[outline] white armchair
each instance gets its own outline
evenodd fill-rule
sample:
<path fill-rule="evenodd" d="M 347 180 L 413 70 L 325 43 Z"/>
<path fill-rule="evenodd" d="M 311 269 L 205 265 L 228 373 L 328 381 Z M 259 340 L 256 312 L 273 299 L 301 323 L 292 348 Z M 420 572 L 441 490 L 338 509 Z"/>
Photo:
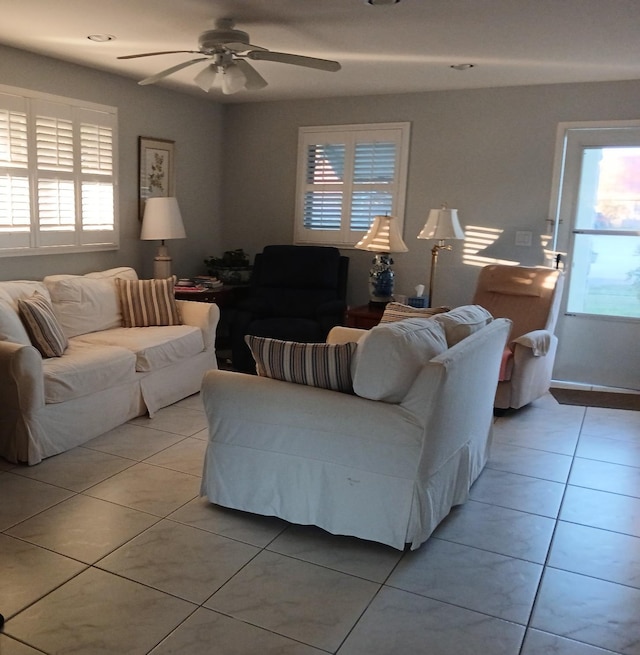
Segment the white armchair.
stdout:
<path fill-rule="evenodd" d="M 219 370 L 208 371 L 203 382 L 202 395 L 210 429 L 201 490 L 214 504 L 260 514 L 277 516 L 294 523 L 316 525 L 334 534 L 351 535 L 403 549 L 408 542 L 414 549 L 424 542 L 453 506 L 464 502 L 487 459 L 493 419 L 493 402 L 501 356 L 511 324 L 507 319 L 494 320 L 480 307 L 463 308 L 428 319 L 410 319 L 375 327 L 369 332 L 341 327 L 332 329 L 327 342 L 337 344 L 358 340 L 352 369 L 354 394 L 264 377 Z"/>
<path fill-rule="evenodd" d="M 558 316 L 564 280 L 563 273 L 559 270 L 543 267 L 528 267 L 504 265 L 489 265 L 482 269 L 479 276 L 473 302 L 485 308 L 495 317 L 507 317 L 513 322 L 509 340 L 503 356 L 501 371 L 494 406 L 497 410 L 516 409 L 528 404 L 546 393 L 549 389 L 558 341 L 554 331 Z"/>

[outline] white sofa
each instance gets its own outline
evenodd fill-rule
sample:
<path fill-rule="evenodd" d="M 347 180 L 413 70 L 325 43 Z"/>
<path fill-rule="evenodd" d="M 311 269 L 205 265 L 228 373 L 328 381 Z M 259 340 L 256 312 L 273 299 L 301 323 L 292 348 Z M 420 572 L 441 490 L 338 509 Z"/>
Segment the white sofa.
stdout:
<path fill-rule="evenodd" d="M 147 413 L 151 416 L 159 409 L 199 391 L 205 371 L 216 368 L 215 333 L 219 317 L 217 305 L 185 301 L 175 301 L 183 324 L 146 327 L 122 327 L 122 316 L 115 278 L 137 280 L 137 273 L 128 266 L 82 276 L 66 275 L 49 276 L 40 281 L 0 281 L 0 455 L 10 461 L 32 464 L 81 444 L 135 417 Z M 18 299 L 32 296 L 37 291 L 51 301 L 55 317 L 68 340 L 68 346 L 61 357 L 44 358 L 32 344 L 18 313 Z"/>
<path fill-rule="evenodd" d="M 342 327 L 332 329 L 327 341 L 336 344 L 359 340 L 351 364 L 354 394 L 264 377 L 225 371 L 208 371 L 203 382 L 202 395 L 210 428 L 201 491 L 214 504 L 260 514 L 277 516 L 294 523 L 316 525 L 334 534 L 355 536 L 403 549 L 408 542 L 413 550 L 423 543 L 454 505 L 463 503 L 487 459 L 493 420 L 493 405 L 501 359 L 511 324 L 508 319 L 495 319 L 479 306 L 467 306 L 427 319 L 410 319 L 378 326 L 368 332 Z"/>

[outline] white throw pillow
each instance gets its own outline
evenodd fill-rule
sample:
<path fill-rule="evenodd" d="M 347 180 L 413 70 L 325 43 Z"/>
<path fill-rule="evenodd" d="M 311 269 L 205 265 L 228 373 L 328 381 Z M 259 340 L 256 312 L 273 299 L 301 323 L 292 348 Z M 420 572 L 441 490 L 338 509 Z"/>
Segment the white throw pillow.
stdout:
<path fill-rule="evenodd" d="M 493 320 L 493 316 L 485 309 L 479 305 L 468 305 L 458 307 L 448 312 L 436 315 L 433 320 L 440 323 L 444 328 L 448 347 L 451 347 L 482 328 L 487 325 Z"/>
<path fill-rule="evenodd" d="M 376 326 L 358 341 L 358 355 L 353 387 L 356 394 L 365 398 L 393 403 L 401 402 L 408 392 L 420 370 L 427 362 L 447 349 L 447 344 L 443 326 L 435 321 L 414 318 Z"/>
<path fill-rule="evenodd" d="M 24 345 L 31 345 L 31 341 L 25 327 L 20 319 L 18 314 L 10 302 L 0 299 L 0 341 L 8 341 Z"/>
<path fill-rule="evenodd" d="M 122 326 L 122 315 L 119 299 L 114 279 L 137 279 L 137 275 L 133 269 L 123 267 L 100 273 L 92 273 L 82 276 L 58 275 L 44 277 L 43 281 L 50 293 L 55 314 L 67 337 L 72 337 Z M 109 275 L 112 271 L 116 275 Z"/>

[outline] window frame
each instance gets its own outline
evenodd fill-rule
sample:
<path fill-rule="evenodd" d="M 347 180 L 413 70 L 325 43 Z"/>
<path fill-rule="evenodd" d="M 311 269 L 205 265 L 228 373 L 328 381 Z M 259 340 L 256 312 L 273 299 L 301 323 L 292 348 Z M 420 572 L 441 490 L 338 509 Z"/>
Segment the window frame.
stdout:
<path fill-rule="evenodd" d="M 371 188 L 383 189 L 391 195 L 391 215 L 397 217 L 401 235 L 403 231 L 408 170 L 410 135 L 411 124 L 407 122 L 310 126 L 300 127 L 298 131 L 298 145 L 294 237 L 294 243 L 300 245 L 328 245 L 346 249 L 354 248 L 356 244 L 366 234 L 367 230 L 352 230 L 350 226 L 352 193 L 359 187 L 353 179 L 356 143 L 392 142 L 396 143 L 396 155 L 394 177 L 392 183 L 371 183 Z M 305 195 L 315 186 L 307 182 L 308 166 L 308 147 L 328 144 L 345 145 L 345 161 L 343 179 L 339 184 L 342 192 L 340 226 L 337 230 L 310 229 L 305 227 Z M 370 225 L 373 220 L 373 213 L 370 218 Z"/>
<path fill-rule="evenodd" d="M 0 111 L 10 111 L 25 115 L 26 145 L 25 161 L 0 160 L 0 177 L 12 175 L 26 179 L 28 187 L 28 207 L 23 215 L 29 217 L 21 228 L 16 227 L 11 209 L 7 209 L 7 223 L 0 215 L 0 258 L 24 256 L 118 250 L 120 233 L 118 179 L 118 110 L 114 107 L 0 84 Z M 50 213 L 48 224 L 40 210 L 45 197 L 38 190 L 47 187 L 54 198 L 53 215 L 60 210 L 60 199 L 53 190 L 59 184 L 73 188 L 66 219 L 57 226 Z M 64 123 L 70 137 L 62 139 L 55 128 L 44 139 L 51 138 L 45 145 L 48 154 L 58 155 L 64 149 L 72 167 L 44 163 L 40 155 L 47 123 L 54 123 L 59 120 Z M 10 181 L 6 187 L 10 198 L 12 186 Z M 91 202 L 91 196 L 99 199 L 97 204 Z M 90 155 L 95 157 L 90 161 L 86 158 Z"/>

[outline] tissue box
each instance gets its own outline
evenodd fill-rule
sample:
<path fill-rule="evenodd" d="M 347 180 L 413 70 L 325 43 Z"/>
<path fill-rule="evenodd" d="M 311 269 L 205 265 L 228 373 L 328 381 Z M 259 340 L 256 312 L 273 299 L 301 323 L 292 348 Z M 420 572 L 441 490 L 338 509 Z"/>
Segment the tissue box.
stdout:
<path fill-rule="evenodd" d="M 426 308 L 428 305 L 428 296 L 414 296 L 408 298 L 407 302 L 409 306 L 417 308 Z"/>

